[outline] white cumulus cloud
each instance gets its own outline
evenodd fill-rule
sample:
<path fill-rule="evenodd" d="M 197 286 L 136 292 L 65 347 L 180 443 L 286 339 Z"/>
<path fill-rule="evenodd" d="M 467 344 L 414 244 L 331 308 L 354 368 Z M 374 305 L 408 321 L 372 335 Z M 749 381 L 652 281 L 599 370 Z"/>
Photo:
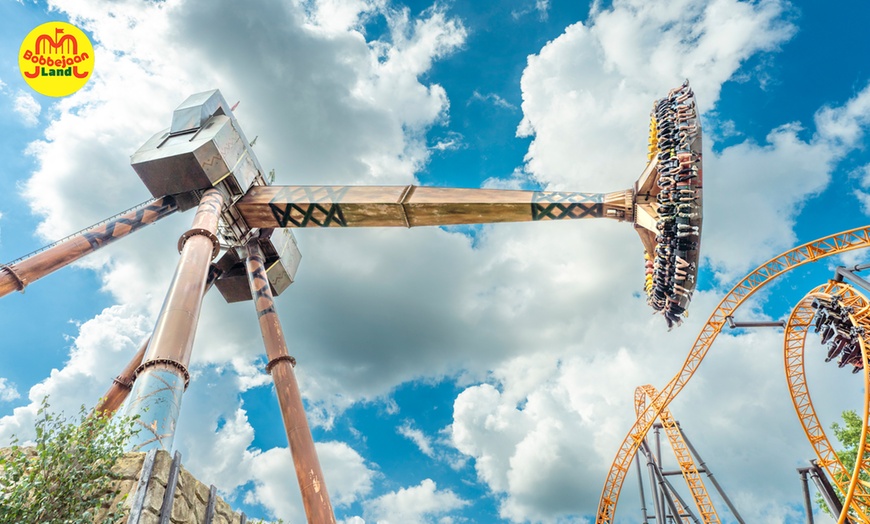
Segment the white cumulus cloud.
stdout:
<path fill-rule="evenodd" d="M 605 476 L 617 447 L 634 420 L 633 387 L 648 383 L 661 388 L 679 367 L 707 313 L 716 305 L 718 292 L 696 292 L 691 316 L 679 330 L 666 335 L 643 312 L 642 300 L 631 294 L 640 285 L 625 280 L 640 259 L 641 247 L 627 231 L 596 222 L 571 231 L 572 242 L 584 242 L 585 252 L 543 265 L 515 253 L 513 245 L 552 257 L 561 232 L 488 230 L 483 250 L 523 265 L 525 276 L 548 271 L 548 278 L 504 287 L 497 298 L 519 318 L 537 318 L 534 356 L 509 356 L 496 366 L 486 382 L 466 388 L 456 399 L 451 432 L 455 448 L 473 460 L 478 476 L 499 499 L 500 516 L 513 521 L 553 522 L 594 514 Z M 758 53 L 773 53 L 797 31 L 785 2 L 739 2 L 735 0 L 652 2 L 618 1 L 595 10 L 587 21 L 572 26 L 530 58 L 522 78 L 524 117 L 517 134 L 532 137 L 523 172 L 549 189 L 608 192 L 630 187 L 644 167 L 648 118 L 652 101 L 689 77 L 704 119 L 716 118 L 714 111 L 724 83 L 742 73 L 741 64 Z M 723 285 L 795 242 L 794 224 L 803 203 L 825 189 L 838 162 L 861 145 L 867 129 L 867 87 L 848 100 L 819 109 L 812 123 L 784 122 L 770 132 L 762 145 L 747 139 L 715 152 L 710 137 L 705 137 L 705 233 L 702 248 L 706 261 Z M 752 446 L 754 424 L 771 427 L 770 439 L 754 446 L 768 464 L 791 464 L 801 453 L 801 434 L 795 432 L 793 411 L 781 389 L 781 337 L 773 333 L 722 336 L 715 354 L 694 380 L 690 407 L 674 405 L 688 430 L 715 455 L 734 457 L 728 460 L 708 459 L 718 476 L 741 479 L 729 491 L 750 522 L 781 522 L 790 471 L 777 470 L 778 482 L 745 475 L 737 466 L 740 452 Z M 574 312 L 574 321 L 557 322 L 559 302 Z M 524 330 L 519 323 L 511 325 L 515 337 Z M 747 416 L 752 420 L 739 428 L 733 425 Z M 814 127 L 813 133 L 800 133 L 801 125 Z M 734 214 L 736 201 L 745 212 Z M 554 304 L 548 317 L 541 309 Z M 548 288 L 547 279 L 562 286 Z M 830 409 L 833 399 L 820 400 Z"/>
<path fill-rule="evenodd" d="M 343 409 L 361 400 L 381 399 L 406 381 L 460 376 L 467 388 L 456 399 L 450 437 L 497 499 L 504 518 L 548 522 L 592 513 L 615 447 L 633 420 L 633 387 L 647 382 L 659 386 L 679 365 L 718 293 L 699 292 L 686 326 L 667 335 L 637 293 L 642 284 L 642 248 L 630 226 L 609 221 L 506 225 L 481 228 L 476 239 L 442 229 L 298 232 L 304 256 L 297 282 L 276 303 L 299 365 L 296 371 L 314 423 L 329 427 Z M 248 137 L 260 135 L 255 151 L 266 169 L 276 168 L 278 184 L 408 184 L 430 156 L 425 133 L 450 118 L 449 92 L 427 78 L 434 63 L 462 50 L 469 31 L 441 5 L 415 15 L 378 1 L 250 2 L 242 10 L 232 1 L 86 2 L 51 4 L 93 33 L 102 65 L 86 89 L 56 104 L 57 116 L 29 150 L 37 166 L 23 188 L 32 210 L 44 218 L 38 232 L 49 239 L 105 218 L 150 196 L 130 168 L 128 155 L 169 123 L 171 110 L 191 93 L 219 87 L 229 101 L 242 100 L 236 114 Z M 650 102 L 689 76 L 703 111 L 714 110 L 724 83 L 735 76 L 749 57 L 774 51 L 795 33 L 786 2 L 689 1 L 618 1 L 574 25 L 530 57 L 522 79 L 523 119 L 517 133 L 534 138 L 523 167 L 509 181 L 488 180 L 489 187 L 541 184 L 555 190 L 611 191 L 629 188 L 644 167 Z M 866 95 L 820 109 L 814 122 L 781 122 L 761 144 L 746 140 L 714 153 L 708 142 L 705 151 L 708 191 L 704 253 L 723 280 L 793 241 L 793 220 L 802 201 L 824 188 L 834 164 L 864 139 Z M 252 481 L 248 500 L 289 521 L 303 519 L 289 451 L 282 449 L 252 450 L 254 432 L 238 393 L 270 382 L 258 368 L 263 350 L 251 303 L 226 304 L 213 292 L 205 301 L 192 362 L 195 377 L 185 397 L 177 439 L 190 469 L 232 495 Z M 174 240 L 190 225 L 190 213 L 169 218 L 87 259 L 117 306 L 82 324 L 66 365 L 29 390 L 29 403 L 0 420 L 0 441 L 31 426 L 36 406 L 44 394 L 71 408 L 97 399 L 152 325 L 178 257 Z M 776 426 L 758 452 L 778 462 L 799 455 L 785 429 L 789 406 L 766 407 L 760 399 L 781 398 L 779 377 L 765 371 L 780 358 L 781 342 L 764 335 L 723 337 L 728 349 L 711 355 L 717 374 L 700 372 L 692 386 L 698 397 L 674 408 L 705 449 L 719 450 L 729 461 L 709 461 L 720 479 L 738 477 L 751 434 L 739 431 L 735 419 Z M 366 522 L 446 522 L 470 502 L 428 480 L 363 502 Z M 318 443 L 325 476 L 337 508 L 358 503 L 378 488 L 377 467 L 346 443 Z M 791 471 L 749 480 L 732 497 L 748 505 L 756 523 L 777 518 Z M 387 34 L 373 41 L 362 29 L 371 17 L 383 17 Z M 728 221 L 727 206 L 737 201 L 752 204 L 752 212 Z M 425 452 L 426 435 L 409 424 L 404 431 Z M 816 126 L 811 139 L 797 129 Z"/>
<path fill-rule="evenodd" d="M 49 377 L 30 388 L 28 395 L 29 404 L 15 408 L 12 414 L 0 418 L 0 442 L 7 442 L 14 433 L 20 440 L 34 439 L 35 434 L 33 425 L 42 399 L 48 396 L 52 409 L 70 414 L 78 413 L 80 406 L 92 407 L 106 391 L 115 377 L 135 353 L 145 332 L 145 319 L 123 306 L 108 307 L 94 318 L 85 322 L 79 326 L 71 347 L 68 361 L 62 369 L 53 369 Z"/>
<path fill-rule="evenodd" d="M 431 439 L 427 436 L 419 429 L 414 427 L 410 421 L 406 421 L 405 423 L 397 428 L 399 434 L 411 440 L 426 456 L 433 457 L 434 453 L 432 446 Z"/>
<path fill-rule="evenodd" d="M 20 397 L 20 395 L 13 383 L 11 383 L 5 378 L 0 377 L 0 401 L 11 401 L 16 399 Z"/>
<path fill-rule="evenodd" d="M 254 489 L 245 497 L 249 503 L 256 502 L 266 507 L 271 514 L 288 522 L 296 522 L 305 520 L 299 488 L 294 472 L 294 467 L 291 455 L 288 448 L 274 448 L 256 456 L 252 464 L 255 483 Z M 339 442 L 320 442 L 316 446 L 321 466 L 333 506 L 338 508 L 349 505 L 368 494 L 372 488 L 374 472 L 367 467 L 363 458 L 345 443 Z"/>
<path fill-rule="evenodd" d="M 19 90 L 15 96 L 13 103 L 13 110 L 18 114 L 25 126 L 32 127 L 38 123 L 38 118 L 41 112 L 42 108 L 38 101 L 29 93 L 24 91 Z"/>
<path fill-rule="evenodd" d="M 418 485 L 400 489 L 397 491 L 385 494 L 364 504 L 366 520 L 381 524 L 424 524 L 436 522 L 443 522 L 443 517 L 447 517 L 450 512 L 466 506 L 469 502 L 462 499 L 450 490 L 438 490 L 435 482 L 430 479 L 425 479 Z"/>
<path fill-rule="evenodd" d="M 411 183 L 430 155 L 425 131 L 448 120 L 450 103 L 443 87 L 425 78 L 434 63 L 459 50 L 468 34 L 460 21 L 438 5 L 416 14 L 378 2 L 249 3 L 241 12 L 235 2 L 172 1 L 159 3 L 119 2 L 107 7 L 103 2 L 54 3 L 49 6 L 92 34 L 101 66 L 85 89 L 56 103 L 44 135 L 27 148 L 37 167 L 21 185 L 30 209 L 43 218 L 37 232 L 48 241 L 103 219 L 150 197 L 129 166 L 129 155 L 155 133 L 169 126 L 172 110 L 190 94 L 218 87 L 229 101 L 242 100 L 236 114 L 249 137 L 260 136 L 255 149 L 263 166 L 277 169 L 277 183 Z M 263 349 L 251 302 L 228 305 L 214 292 L 205 301 L 191 364 L 193 380 L 184 400 L 176 441 L 187 467 L 206 482 L 213 482 L 232 498 L 241 486 L 254 481 L 253 499 L 287 520 L 300 519 L 300 506 L 285 495 L 299 490 L 291 474 L 286 451 L 252 449 L 254 433 L 238 395 L 244 390 L 269 384 L 272 379 L 258 369 Z M 121 241 L 80 263 L 97 270 L 104 290 L 119 304 L 82 325 L 66 363 L 30 390 L 29 402 L 0 420 L 0 441 L 15 433 L 26 438 L 40 400 L 46 393 L 62 409 L 96 401 L 135 350 L 142 336 L 151 329 L 177 261 L 176 239 L 190 225 L 191 215 L 176 215 Z M 312 403 L 312 422 L 326 424 L 342 409 L 360 398 L 375 398 L 416 373 L 419 365 L 410 357 L 376 375 L 341 357 L 343 352 L 371 357 L 371 351 L 399 351 L 397 341 L 385 347 L 373 338 L 360 350 L 357 343 L 332 346 L 339 354 L 315 349 L 346 335 L 328 319 L 344 320 L 322 312 L 353 301 L 337 292 L 361 276 L 340 268 L 352 255 L 337 236 L 304 239 L 299 234 L 309 275 L 322 263 L 344 274 L 344 283 L 326 274 L 330 291 L 309 302 L 309 313 L 322 317 L 313 331 L 299 330 L 299 315 L 279 300 L 288 332 L 295 332 L 292 350 L 299 360 L 298 378 L 304 395 Z M 361 456 L 344 443 L 318 443 L 321 460 L 336 507 L 347 506 L 372 490 L 372 475 Z M 372 16 L 384 19 L 387 29 L 379 40 L 367 39 L 362 27 Z M 358 243 L 349 247 L 373 253 L 372 242 L 393 242 L 362 230 Z M 435 231 L 441 241 L 465 250 L 466 242 Z M 284 471 L 270 465 L 283 460 Z"/>

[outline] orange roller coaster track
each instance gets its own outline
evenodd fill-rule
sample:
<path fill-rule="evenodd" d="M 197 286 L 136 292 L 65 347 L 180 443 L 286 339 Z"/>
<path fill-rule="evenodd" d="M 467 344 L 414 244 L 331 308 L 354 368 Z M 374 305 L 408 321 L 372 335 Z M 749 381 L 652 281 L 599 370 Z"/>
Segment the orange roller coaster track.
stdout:
<path fill-rule="evenodd" d="M 726 318 L 730 316 L 749 298 L 757 291 L 785 273 L 800 266 L 834 255 L 852 250 L 870 247 L 870 225 L 821 238 L 785 252 L 766 262 L 742 279 L 725 296 L 713 312 L 703 327 L 680 370 L 644 410 L 638 417 L 621 444 L 605 481 L 598 507 L 596 519 L 597 524 L 612 523 L 619 495 L 630 465 L 641 444 L 655 421 L 669 404 L 682 390 L 694 374 L 712 344 L 727 322 Z"/>
<path fill-rule="evenodd" d="M 701 476 L 678 425 L 666 407 L 662 409 L 659 417 L 667 435 L 683 477 L 691 493 L 702 519 L 705 524 L 719 523 L 721 522 L 709 496 Z M 639 417 L 646 409 L 646 399 L 649 398 L 654 404 L 659 395 L 658 391 L 651 385 L 644 385 L 635 389 L 635 411 Z M 691 520 L 683 519 L 687 522 Z"/>
<path fill-rule="evenodd" d="M 825 285 L 819 286 L 803 298 L 793 310 L 786 325 L 784 341 L 784 358 L 787 382 L 795 410 L 803 428 L 819 459 L 818 464 L 825 468 L 836 486 L 845 495 L 844 508 L 839 518 L 840 523 L 845 522 L 850 510 L 863 522 L 870 522 L 870 487 L 859 481 L 860 473 L 870 471 L 870 459 L 866 443 L 870 413 L 870 388 L 865 387 L 870 383 L 867 352 L 868 344 L 866 337 L 870 336 L 870 302 L 850 285 L 840 282 L 832 281 Z M 862 356 L 863 372 L 865 386 L 862 433 L 853 473 L 847 471 L 832 448 L 813 407 L 807 385 L 804 361 L 804 350 L 808 333 L 814 319 L 813 300 L 823 299 L 838 295 L 841 304 L 853 308 L 849 318 L 852 325 L 864 329 L 864 335 L 858 338 Z"/>

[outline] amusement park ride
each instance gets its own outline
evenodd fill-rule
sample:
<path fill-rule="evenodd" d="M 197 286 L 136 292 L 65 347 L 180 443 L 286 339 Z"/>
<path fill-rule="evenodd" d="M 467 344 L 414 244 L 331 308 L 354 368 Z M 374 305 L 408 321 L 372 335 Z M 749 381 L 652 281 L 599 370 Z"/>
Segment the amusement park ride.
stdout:
<path fill-rule="evenodd" d="M 845 280 L 849 280 L 869 292 L 870 284 L 855 274 L 869 266 L 859 266 L 851 269 L 838 268 L 834 278 L 826 285 L 816 288 L 794 307 L 785 325 L 784 354 L 786 377 L 796 413 L 817 456 L 812 473 L 818 476 L 825 470 L 844 497 L 837 522 L 870 522 L 870 485 L 860 478 L 870 472 L 870 446 L 866 445 L 870 429 L 870 375 L 868 361 L 870 346 L 870 301 Z M 618 498 L 629 467 L 658 418 L 668 418 L 667 408 L 692 377 L 724 326 L 733 325 L 734 312 L 759 290 L 795 268 L 846 252 L 870 247 L 870 225 L 824 237 L 784 252 L 763 264 L 740 280 L 724 297 L 705 323 L 681 368 L 665 387 L 654 394 L 648 394 L 651 401 L 648 405 L 637 403 L 637 419 L 620 446 L 608 473 L 599 503 L 596 523 L 613 523 Z M 839 355 L 839 367 L 852 366 L 852 372 L 862 372 L 865 389 L 862 432 L 853 471 L 846 470 L 835 453 L 813 408 L 805 375 L 804 352 L 808 331 L 817 329 L 825 350 L 818 359 L 831 362 Z M 690 489 L 698 476 L 692 460 L 680 460 L 680 469 Z M 691 490 L 700 514 L 705 515 L 706 490 Z M 708 512 L 702 522 L 709 523 L 721 522 L 714 512 Z M 812 522 L 812 514 L 808 506 L 808 522 Z M 823 477 L 820 486 L 828 481 Z"/>
<path fill-rule="evenodd" d="M 138 450 L 171 449 L 183 393 L 190 379 L 188 368 L 203 295 L 214 284 L 228 303 L 253 299 L 268 359 L 266 369 L 273 378 L 308 522 L 336 522 L 294 374 L 295 360 L 289 353 L 273 300 L 293 282 L 301 256 L 290 228 L 311 227 L 406 227 L 597 218 L 606 218 L 631 223 L 645 247 L 645 289 L 648 304 L 665 319 L 668 328 L 679 325 L 689 306 L 697 279 L 702 215 L 701 127 L 692 91 L 686 82 L 652 105 L 648 163 L 635 184 L 627 190 L 605 193 L 471 189 L 407 186 L 271 186 L 227 102 L 217 90 L 192 95 L 174 111 L 170 128 L 154 135 L 132 157 L 132 167 L 155 198 L 42 249 L 0 267 L 0 298 L 28 285 L 102 247 L 175 212 L 197 208 L 191 228 L 178 239 L 179 261 L 151 336 L 116 379 L 96 409 L 112 415 L 129 396 L 125 412 L 137 416 L 142 428 L 131 447 Z M 604 485 L 595 522 L 613 523 L 617 500 L 629 466 L 640 450 L 652 464 L 645 438 L 658 419 L 667 433 L 703 523 L 719 522 L 699 475 L 687 445 L 666 409 L 695 372 L 721 329 L 732 320 L 734 311 L 757 290 L 792 268 L 849 250 L 870 247 L 870 226 L 826 237 L 781 254 L 749 274 L 728 293 L 707 321 L 679 372 L 660 392 L 649 386 L 638 388 L 635 400 L 637 420 L 619 448 Z M 848 512 L 870 522 L 870 490 L 858 481 L 858 472 L 870 469 L 870 448 L 864 449 L 870 409 L 870 389 L 865 400 L 864 433 L 855 472 L 849 474 L 836 459 L 813 412 L 803 376 L 803 349 L 808 329 L 817 327 L 830 347 L 828 357 L 863 372 L 865 383 L 870 383 L 865 336 L 870 336 L 870 302 L 840 278 L 799 302 L 786 326 L 786 368 L 796 409 L 822 465 L 847 498 L 839 522 L 845 522 Z M 683 500 L 669 502 L 671 513 L 688 523 Z"/>
<path fill-rule="evenodd" d="M 301 257 L 290 227 L 406 227 L 595 218 L 608 218 L 633 224 L 645 248 L 646 289 L 649 305 L 663 316 L 669 327 L 679 324 L 691 300 L 697 272 L 702 203 L 701 130 L 692 92 L 687 81 L 653 106 L 648 163 L 633 188 L 605 194 L 572 192 L 442 188 L 436 187 L 270 186 L 251 146 L 222 95 L 217 90 L 192 95 L 174 111 L 170 128 L 154 135 L 132 157 L 132 165 L 154 199 L 20 259 L 0 266 L 0 297 L 25 287 L 43 276 L 176 211 L 196 208 L 192 226 L 178 241 L 180 259 L 151 336 L 116 380 L 97 409 L 113 414 L 129 394 L 126 413 L 137 416 L 142 428 L 132 445 L 134 450 L 171 449 L 183 393 L 190 379 L 188 368 L 202 297 L 213 283 L 229 303 L 253 298 L 268 357 L 266 368 L 273 378 L 308 521 L 317 523 L 334 522 L 334 515 L 314 447 L 294 373 L 295 359 L 289 355 L 273 299 L 292 283 Z"/>

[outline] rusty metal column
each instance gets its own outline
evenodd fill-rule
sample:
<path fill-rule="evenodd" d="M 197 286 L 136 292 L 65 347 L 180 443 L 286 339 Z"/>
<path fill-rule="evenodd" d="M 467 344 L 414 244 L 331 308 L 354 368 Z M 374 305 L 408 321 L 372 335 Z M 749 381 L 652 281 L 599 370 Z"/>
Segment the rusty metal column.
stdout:
<path fill-rule="evenodd" d="M 292 456 L 308 522 L 315 524 L 335 524 L 335 518 L 304 409 L 294 372 L 295 359 L 289 355 L 285 339 L 275 307 L 269 281 L 265 269 L 265 259 L 257 238 L 248 241 L 246 262 L 249 281 L 268 358 L 267 371 L 272 375 Z"/>
<path fill-rule="evenodd" d="M 128 397 L 135 380 L 136 371 L 143 362 L 144 356 L 151 339 L 151 334 L 143 342 L 139 349 L 121 373 L 114 379 L 112 384 L 105 394 L 99 401 L 94 410 L 108 416 L 114 415 L 121 405 Z M 216 265 L 212 264 L 209 269 L 208 278 L 206 284 L 205 293 L 207 293 L 222 272 Z"/>
<path fill-rule="evenodd" d="M 168 291 L 142 364 L 136 369 L 136 378 L 126 412 L 127 416 L 138 416 L 141 429 L 127 444 L 131 451 L 146 451 L 153 448 L 171 450 L 182 395 L 189 381 L 188 367 L 210 262 L 219 253 L 219 243 L 215 234 L 224 197 L 217 189 L 211 188 L 203 194 L 191 228 L 179 240 L 180 257 L 173 280 Z"/>
<path fill-rule="evenodd" d="M 100 413 L 104 416 L 112 416 L 128 396 L 134 383 L 135 372 L 142 363 L 146 350 L 151 339 L 149 335 L 143 342 L 137 352 L 124 369 L 114 380 L 106 394 L 100 399 L 94 410 L 95 413 Z"/>
<path fill-rule="evenodd" d="M 159 220 L 178 210 L 174 197 L 167 196 L 136 207 L 129 211 L 98 224 L 34 254 L 7 265 L 0 265 L 0 298 L 16 290 L 23 292 L 27 285 L 59 269 L 108 244 Z"/>

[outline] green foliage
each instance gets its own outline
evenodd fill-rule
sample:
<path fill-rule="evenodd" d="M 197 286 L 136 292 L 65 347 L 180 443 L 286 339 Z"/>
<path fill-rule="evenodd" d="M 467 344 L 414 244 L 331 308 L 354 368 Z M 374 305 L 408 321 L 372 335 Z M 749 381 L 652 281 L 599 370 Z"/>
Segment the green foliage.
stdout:
<path fill-rule="evenodd" d="M 835 452 L 850 478 L 854 469 L 863 426 L 863 420 L 854 410 L 846 410 L 841 415 L 843 422 L 842 426 L 836 422 L 832 423 L 831 428 L 835 436 L 842 446 L 844 446 L 842 450 Z M 817 494 L 816 501 L 824 512 L 836 518 L 819 493 Z M 870 482 L 870 476 L 866 472 L 862 472 L 859 478 L 865 482 Z M 839 492 L 836 485 L 832 483 L 839 499 L 842 503 L 845 494 Z"/>
<path fill-rule="evenodd" d="M 842 412 L 842 418 L 845 426 L 841 426 L 835 421 L 831 427 L 838 441 L 845 447 L 836 454 L 847 471 L 853 471 L 855 464 L 857 451 L 860 440 L 863 424 L 863 420 L 857 415 L 855 411 L 850 410 Z"/>
<path fill-rule="evenodd" d="M 97 517 L 99 524 L 115 524 L 123 518 L 122 500 L 112 504 L 118 494 L 117 484 L 111 473 L 113 466 L 124 453 L 124 445 L 134 431 L 133 420 L 120 418 L 113 421 L 107 416 L 100 414 L 88 414 L 83 405 L 76 420 L 70 421 L 63 415 L 51 413 L 45 399 L 37 414 L 35 447 L 20 447 L 16 437 L 11 446 L 0 457 L 0 524 L 41 523 L 64 524 L 94 524 Z"/>

